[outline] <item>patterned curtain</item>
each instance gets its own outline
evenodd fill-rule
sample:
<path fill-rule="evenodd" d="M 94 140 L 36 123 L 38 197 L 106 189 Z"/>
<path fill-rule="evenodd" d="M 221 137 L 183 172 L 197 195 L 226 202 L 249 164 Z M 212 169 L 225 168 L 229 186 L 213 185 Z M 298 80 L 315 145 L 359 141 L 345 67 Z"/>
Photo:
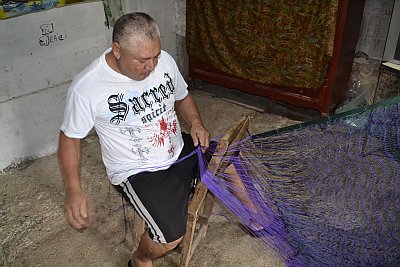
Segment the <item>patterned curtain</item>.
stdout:
<path fill-rule="evenodd" d="M 106 15 L 108 24 L 109 27 L 113 27 L 117 19 L 123 15 L 124 15 L 124 11 L 123 13 L 124 8 L 123 4 L 123 0 L 101 0 L 103 1 Z"/>
<path fill-rule="evenodd" d="M 325 81 L 329 64 L 332 58 L 336 25 L 336 16 L 338 8 L 338 0 L 248 0 L 244 1 L 230 0 L 187 0 L 187 48 L 190 57 L 201 61 L 227 73 L 264 84 L 316 89 L 323 85 Z"/>

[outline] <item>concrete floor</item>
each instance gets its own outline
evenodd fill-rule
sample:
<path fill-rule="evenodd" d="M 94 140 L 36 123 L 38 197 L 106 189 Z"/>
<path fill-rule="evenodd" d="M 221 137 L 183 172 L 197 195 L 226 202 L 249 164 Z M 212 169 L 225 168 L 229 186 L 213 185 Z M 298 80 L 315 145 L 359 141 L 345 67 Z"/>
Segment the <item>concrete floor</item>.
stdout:
<path fill-rule="evenodd" d="M 97 136 L 92 135 L 82 141 L 82 178 L 88 195 L 91 199 L 94 212 L 92 226 L 84 232 L 78 232 L 70 228 L 63 215 L 63 202 L 64 196 L 61 178 L 55 154 L 8 171 L 4 176 L 0 177 L 0 266 L 125 266 L 133 248 L 131 219 L 133 214 L 130 207 L 124 208 L 122 200 L 116 191 L 109 185 L 101 159 Z M 202 115 L 203 121 L 214 137 L 221 136 L 237 121 L 244 115 L 251 115 L 250 133 L 255 134 L 290 125 L 314 118 L 318 118 L 319 114 L 315 111 L 290 108 L 275 104 L 265 98 L 248 95 L 216 86 L 207 85 L 198 90 L 191 91 Z M 258 266 L 284 266 L 279 257 L 258 240 L 249 236 L 234 223 L 226 210 L 217 203 L 214 209 L 207 235 L 202 240 L 191 261 L 190 266 Z M 178 266 L 180 255 L 175 251 L 155 261 L 155 266 Z"/>

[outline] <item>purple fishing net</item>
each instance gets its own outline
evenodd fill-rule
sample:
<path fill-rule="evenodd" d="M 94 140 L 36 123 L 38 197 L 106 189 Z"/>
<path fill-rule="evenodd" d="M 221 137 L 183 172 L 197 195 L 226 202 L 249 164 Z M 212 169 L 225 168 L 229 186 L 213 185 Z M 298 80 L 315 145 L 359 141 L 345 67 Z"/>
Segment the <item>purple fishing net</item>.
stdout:
<path fill-rule="evenodd" d="M 220 202 L 224 204 L 246 228 L 275 250 L 280 257 L 290 266 L 400 266 L 400 103 L 400 97 L 381 104 L 353 111 L 324 120 L 320 120 L 257 135 L 250 136 L 228 147 L 229 156 L 223 156 L 221 165 L 233 167 L 237 173 L 233 175 L 229 171 L 213 173 L 206 171 L 205 161 L 199 156 L 202 180 Z M 242 186 L 238 186 L 235 177 L 240 179 Z M 246 199 L 251 199 L 252 206 L 247 203 Z"/>

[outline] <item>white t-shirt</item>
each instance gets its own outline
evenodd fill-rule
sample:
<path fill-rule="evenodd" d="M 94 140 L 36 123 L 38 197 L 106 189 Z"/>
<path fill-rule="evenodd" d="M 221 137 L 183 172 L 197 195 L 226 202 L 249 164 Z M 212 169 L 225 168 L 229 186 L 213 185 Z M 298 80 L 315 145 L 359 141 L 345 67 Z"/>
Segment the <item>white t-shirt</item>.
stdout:
<path fill-rule="evenodd" d="M 156 68 L 147 78 L 141 81 L 135 81 L 115 71 L 106 63 L 105 56 L 112 49 L 108 49 L 104 54 L 94 61 L 79 74 L 75 77 L 68 91 L 63 123 L 61 129 L 65 135 L 71 138 L 84 138 L 94 126 L 99 138 L 102 151 L 102 156 L 111 184 L 119 184 L 131 175 L 144 171 L 154 171 L 168 168 L 178 158 L 183 146 L 183 142 L 180 127 L 174 107 L 175 101 L 184 99 L 188 94 L 187 85 L 179 71 L 174 59 L 166 52 L 162 50 Z"/>

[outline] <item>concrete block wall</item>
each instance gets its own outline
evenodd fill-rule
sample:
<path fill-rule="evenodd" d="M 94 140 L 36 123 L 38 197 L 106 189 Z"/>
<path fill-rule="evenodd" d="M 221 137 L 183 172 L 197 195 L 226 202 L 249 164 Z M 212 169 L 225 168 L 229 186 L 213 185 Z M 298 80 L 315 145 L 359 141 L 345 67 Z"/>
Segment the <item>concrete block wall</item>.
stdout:
<path fill-rule="evenodd" d="M 366 0 L 363 17 L 359 40 L 357 46 L 357 50 L 365 53 L 371 58 L 381 60 L 384 52 L 387 35 L 394 3 L 394 0 Z"/>
<path fill-rule="evenodd" d="M 54 153 L 57 147 L 58 133 L 64 111 L 66 91 L 73 77 L 109 46 L 109 31 L 105 25 L 105 18 L 102 2 L 92 2 L 51 9 L 37 13 L 33 13 L 0 21 L 0 153 L 0 170 L 26 160 L 43 156 Z"/>
<path fill-rule="evenodd" d="M 176 0 L 176 38 L 177 56 L 177 63 L 185 79 L 188 80 L 189 76 L 188 65 L 188 56 L 186 48 L 186 0 Z"/>
<path fill-rule="evenodd" d="M 383 57 L 393 8 L 395 0 L 366 0 L 364 10 L 360 34 L 356 49 L 356 56 L 353 63 L 352 72 L 349 83 L 349 91 L 347 99 L 337 111 L 338 112 L 346 111 L 362 105 L 368 105 L 373 104 L 380 72 L 380 67 Z"/>

